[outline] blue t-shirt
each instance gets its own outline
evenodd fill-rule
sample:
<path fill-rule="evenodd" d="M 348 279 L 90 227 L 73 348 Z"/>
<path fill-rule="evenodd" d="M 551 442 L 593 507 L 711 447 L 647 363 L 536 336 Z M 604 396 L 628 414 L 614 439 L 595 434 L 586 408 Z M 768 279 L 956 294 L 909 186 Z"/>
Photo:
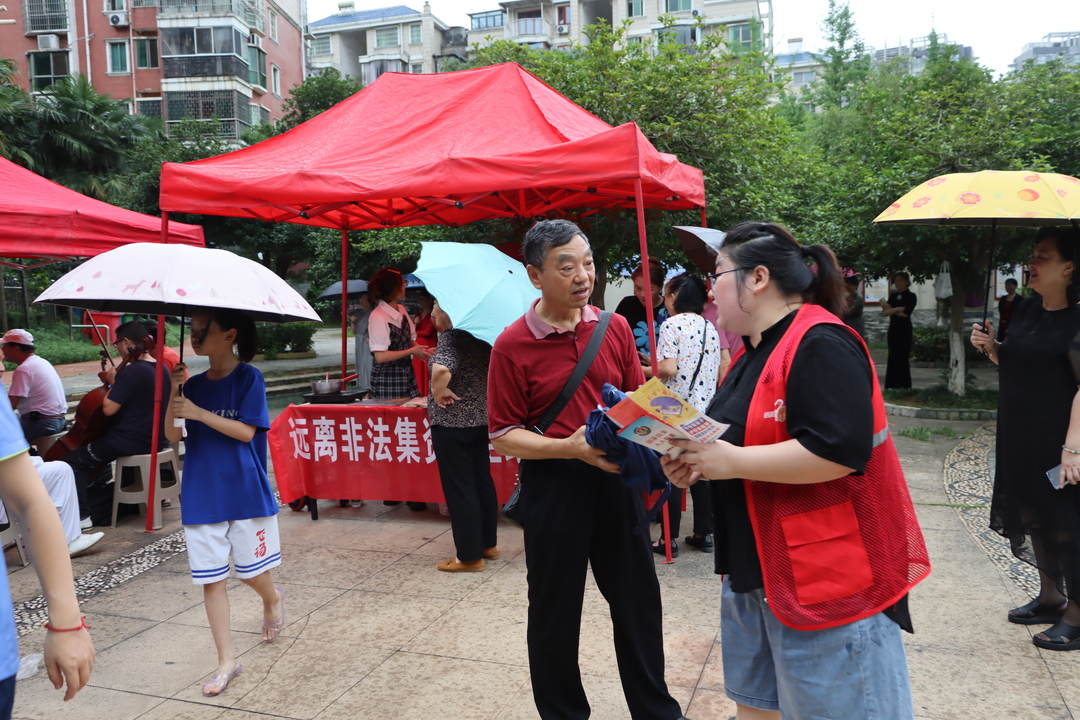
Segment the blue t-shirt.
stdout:
<path fill-rule="evenodd" d="M 16 674 L 19 666 L 19 655 L 13 608 L 5 570 L 0 578 L 0 680 L 6 679 Z M 28 446 L 18 420 L 13 411 L 5 389 L 0 386 L 0 461 L 6 460 L 28 450 Z"/>
<path fill-rule="evenodd" d="M 183 386 L 183 394 L 201 409 L 256 427 L 256 432 L 251 442 L 243 442 L 227 436 L 198 421 L 187 421 L 186 453 L 181 488 L 182 521 L 184 525 L 208 524 L 275 515 L 279 511 L 267 476 L 267 432 L 270 424 L 266 398 L 265 380 L 259 370 L 245 363 L 240 363 L 227 377 L 212 382 L 205 372 L 189 379 Z"/>

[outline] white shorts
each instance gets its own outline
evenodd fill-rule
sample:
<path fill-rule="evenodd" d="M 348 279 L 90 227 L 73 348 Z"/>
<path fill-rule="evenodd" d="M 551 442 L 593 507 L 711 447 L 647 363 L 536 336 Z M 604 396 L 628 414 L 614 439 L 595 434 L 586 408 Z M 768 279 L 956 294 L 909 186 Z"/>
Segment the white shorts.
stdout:
<path fill-rule="evenodd" d="M 219 523 L 184 526 L 189 563 L 194 584 L 199 585 L 211 584 L 227 578 L 230 570 L 230 554 L 237 578 L 249 579 L 281 564 L 279 533 L 276 516 L 266 517 L 223 522 Z"/>

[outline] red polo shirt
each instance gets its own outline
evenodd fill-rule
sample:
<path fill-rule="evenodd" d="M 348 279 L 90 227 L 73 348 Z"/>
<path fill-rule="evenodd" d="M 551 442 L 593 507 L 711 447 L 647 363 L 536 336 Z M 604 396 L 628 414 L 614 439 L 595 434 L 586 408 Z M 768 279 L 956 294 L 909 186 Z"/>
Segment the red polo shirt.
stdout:
<path fill-rule="evenodd" d="M 541 320 L 535 311 L 536 300 L 526 314 L 505 329 L 494 344 L 488 375 L 488 413 L 490 438 L 500 437 L 514 428 L 530 428 L 537 423 L 559 394 L 588 344 L 599 317 L 598 309 L 590 305 L 582 309 L 582 319 L 573 332 L 558 329 Z M 606 381 L 625 391 L 636 390 L 645 380 L 630 327 L 622 316 L 613 315 L 601 347 L 589 370 L 575 394 L 546 433 L 547 437 L 566 438 L 585 423 L 588 413 L 600 403 L 602 387 Z"/>

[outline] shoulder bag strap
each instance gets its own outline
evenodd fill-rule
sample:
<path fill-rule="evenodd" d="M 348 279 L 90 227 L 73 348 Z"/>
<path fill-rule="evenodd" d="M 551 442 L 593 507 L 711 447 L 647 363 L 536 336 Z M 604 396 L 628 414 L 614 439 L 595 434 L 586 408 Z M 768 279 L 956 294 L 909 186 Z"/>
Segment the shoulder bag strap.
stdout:
<path fill-rule="evenodd" d="M 600 348 L 612 316 L 611 311 L 602 311 L 598 322 L 582 355 L 569 378 L 556 399 L 533 428 L 533 432 L 543 435 L 569 402 L 587 373 Z"/>
<path fill-rule="evenodd" d="M 696 369 L 691 379 L 688 392 L 692 394 L 695 386 L 695 382 L 701 368 L 706 348 L 707 338 L 707 326 L 709 322 L 705 317 L 700 316 L 704 323 L 702 333 L 702 345 Z"/>

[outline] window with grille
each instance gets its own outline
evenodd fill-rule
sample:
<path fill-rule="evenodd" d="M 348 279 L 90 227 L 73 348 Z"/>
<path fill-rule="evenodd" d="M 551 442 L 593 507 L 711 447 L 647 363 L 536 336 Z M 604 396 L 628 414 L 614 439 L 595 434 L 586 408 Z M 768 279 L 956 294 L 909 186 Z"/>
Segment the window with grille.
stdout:
<path fill-rule="evenodd" d="M 477 30 L 496 27 L 502 27 L 505 23 L 505 12 L 501 10 L 474 14 L 471 15 L 471 30 Z"/>
<path fill-rule="evenodd" d="M 277 44 L 278 41 L 278 15 L 272 9 L 269 13 L 269 23 L 270 39 Z"/>
<path fill-rule="evenodd" d="M 422 25 L 418 23 L 410 25 L 410 44 L 418 44 L 422 42 Z"/>
<path fill-rule="evenodd" d="M 208 125 L 209 133 L 228 138 L 237 138 L 242 130 L 250 125 L 251 115 L 249 98 L 238 92 L 230 90 L 210 90 L 206 91 L 181 91 L 165 93 L 165 106 L 167 124 L 174 125 L 188 118 L 204 122 L 216 120 L 216 125 Z"/>
<path fill-rule="evenodd" d="M 136 111 L 140 116 L 159 118 L 162 116 L 162 100 L 158 99 L 137 99 L 135 105 Z"/>
<path fill-rule="evenodd" d="M 331 37 L 329 36 L 315 37 L 311 43 L 311 56 L 326 56 L 332 54 Z"/>
<path fill-rule="evenodd" d="M 68 77 L 69 73 L 68 51 L 58 52 L 35 52 L 29 53 L 29 64 L 31 85 L 34 91 L 43 90 L 59 80 Z"/>
<path fill-rule="evenodd" d="M 156 69 L 159 67 L 158 42 L 158 38 L 141 38 L 135 40 L 136 64 L 136 69 Z"/>
<path fill-rule="evenodd" d="M 392 47 L 400 45 L 399 34 L 399 29 L 397 25 L 390 27 L 384 27 L 376 28 L 375 34 L 376 38 L 376 48 Z"/>
<path fill-rule="evenodd" d="M 38 32 L 65 31 L 69 30 L 66 0 L 25 0 L 25 13 L 24 20 L 26 32 Z"/>
<path fill-rule="evenodd" d="M 107 53 L 107 72 L 115 74 L 129 72 L 128 59 L 128 49 L 126 41 L 111 41 L 106 43 Z"/>

